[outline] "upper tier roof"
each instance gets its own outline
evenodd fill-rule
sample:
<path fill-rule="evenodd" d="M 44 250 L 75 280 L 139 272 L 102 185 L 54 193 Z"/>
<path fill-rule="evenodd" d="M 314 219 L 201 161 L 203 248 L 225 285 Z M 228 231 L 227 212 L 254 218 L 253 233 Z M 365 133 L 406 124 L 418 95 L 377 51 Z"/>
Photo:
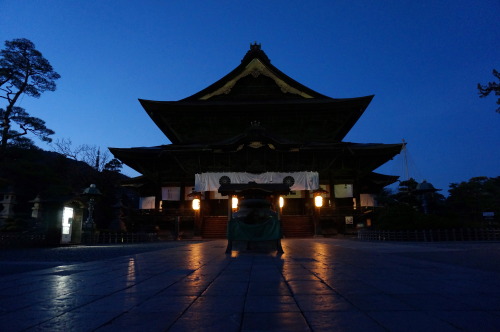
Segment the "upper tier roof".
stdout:
<path fill-rule="evenodd" d="M 251 44 L 249 50 L 241 61 L 241 64 L 228 74 L 213 84 L 189 97 L 182 100 L 184 101 L 207 100 L 236 100 L 240 101 L 245 100 L 271 100 L 290 99 L 329 98 L 299 83 L 288 76 L 272 65 L 270 60 L 261 48 L 260 44 Z"/>
<path fill-rule="evenodd" d="M 269 59 L 258 44 L 252 44 L 239 66 L 215 83 L 187 98 L 177 101 L 158 101 L 140 100 L 141 104 L 155 123 L 173 144 L 184 143 L 213 142 L 233 137 L 246 129 L 252 121 L 259 121 L 263 126 L 281 136 L 300 142 L 314 141 L 319 142 L 337 142 L 342 140 L 359 118 L 372 100 L 373 96 L 344 99 L 336 99 L 325 96 L 297 82 L 272 65 Z"/>

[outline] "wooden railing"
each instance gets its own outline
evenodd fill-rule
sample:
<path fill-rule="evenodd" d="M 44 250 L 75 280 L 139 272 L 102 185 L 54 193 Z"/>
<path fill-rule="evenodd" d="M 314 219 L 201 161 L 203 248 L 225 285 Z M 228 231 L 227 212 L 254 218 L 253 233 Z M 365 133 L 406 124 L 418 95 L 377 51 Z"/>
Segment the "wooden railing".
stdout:
<path fill-rule="evenodd" d="M 41 233 L 41 234 L 12 233 L 7 233 L 0 232 L 0 247 L 21 247 L 40 246 L 46 244 L 46 235 Z"/>
<path fill-rule="evenodd" d="M 158 234 L 154 232 L 144 233 L 120 232 L 95 232 L 94 234 L 86 233 L 82 234 L 82 238 L 81 239 L 83 244 L 108 244 L 131 243 L 154 242 L 159 241 Z"/>
<path fill-rule="evenodd" d="M 425 242 L 448 241 L 496 241 L 500 240 L 500 229 L 496 228 L 465 228 L 467 229 L 417 230 L 405 230 L 395 231 L 373 230 L 362 230 L 358 231 L 358 240 L 379 241 L 416 241 Z"/>
<path fill-rule="evenodd" d="M 87 233 L 83 233 L 81 239 L 81 244 L 107 244 L 132 243 L 155 242 L 160 240 L 158 234 L 154 232 L 150 233 L 115 232 L 96 232 L 93 234 Z M 50 241 L 45 234 L 5 233 L 0 233 L 0 247 L 25 247 L 48 246 L 58 245 L 59 242 Z"/>

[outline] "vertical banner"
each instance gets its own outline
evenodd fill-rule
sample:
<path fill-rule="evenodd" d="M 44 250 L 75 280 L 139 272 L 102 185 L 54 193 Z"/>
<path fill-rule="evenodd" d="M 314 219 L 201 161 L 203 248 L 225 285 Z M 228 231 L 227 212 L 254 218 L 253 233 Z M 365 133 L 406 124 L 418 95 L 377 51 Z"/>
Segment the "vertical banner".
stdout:
<path fill-rule="evenodd" d="M 142 209 L 155 209 L 155 196 L 151 196 L 147 197 L 140 197 L 139 208 Z"/>
<path fill-rule="evenodd" d="M 335 198 L 349 198 L 353 197 L 353 185 L 351 184 L 335 184 L 334 186 L 334 190 Z"/>
<path fill-rule="evenodd" d="M 180 201 L 180 187 L 162 187 L 162 200 L 171 201 Z"/>
<path fill-rule="evenodd" d="M 363 207 L 375 207 L 376 205 L 375 195 L 371 194 L 360 194 L 360 205 Z"/>

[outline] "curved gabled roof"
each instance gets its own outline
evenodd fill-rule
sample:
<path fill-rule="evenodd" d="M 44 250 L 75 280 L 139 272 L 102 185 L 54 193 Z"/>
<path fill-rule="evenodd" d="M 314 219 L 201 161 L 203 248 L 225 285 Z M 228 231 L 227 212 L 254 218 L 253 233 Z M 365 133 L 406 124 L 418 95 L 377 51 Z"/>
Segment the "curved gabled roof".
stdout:
<path fill-rule="evenodd" d="M 253 44 L 238 67 L 206 88 L 188 97 L 178 101 L 162 101 L 140 100 L 143 107 L 154 122 L 173 144 L 183 144 L 221 141 L 235 136 L 245 130 L 252 121 L 258 121 L 266 128 L 285 138 L 300 142 L 314 141 L 323 142 L 337 142 L 342 140 L 366 109 L 374 96 L 340 99 L 327 97 L 297 82 L 272 65 L 269 59 L 258 44 Z"/>
<path fill-rule="evenodd" d="M 211 99 L 224 100 L 232 100 L 235 94 L 241 99 L 253 100 L 258 99 L 262 100 L 281 99 L 322 98 L 332 99 L 309 88 L 292 79 L 273 65 L 268 57 L 261 48 L 261 44 L 250 44 L 250 49 L 243 58 L 239 66 L 219 80 L 206 88 L 181 101 L 207 100 Z M 248 90 L 246 94 L 241 92 L 241 85 Z"/>
<path fill-rule="evenodd" d="M 141 104 L 155 123 L 173 144 L 220 141 L 235 136 L 243 131 L 254 121 L 259 121 L 263 126 L 281 136 L 293 140 L 302 142 L 313 141 L 336 142 L 341 141 L 358 120 L 374 96 L 368 96 L 359 98 L 343 99 L 310 99 L 242 102 L 234 101 L 188 101 L 168 102 L 140 100 Z"/>

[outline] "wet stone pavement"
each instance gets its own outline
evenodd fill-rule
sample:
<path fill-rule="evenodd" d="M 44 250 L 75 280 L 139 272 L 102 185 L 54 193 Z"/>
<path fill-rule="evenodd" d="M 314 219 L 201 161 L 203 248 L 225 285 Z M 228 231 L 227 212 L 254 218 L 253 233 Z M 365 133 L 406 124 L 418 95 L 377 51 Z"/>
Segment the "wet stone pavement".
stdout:
<path fill-rule="evenodd" d="M 284 254 L 234 251 L 231 255 L 224 254 L 226 241 L 174 242 L 136 246 L 69 247 L 63 251 L 40 249 L 2 251 L 0 257 L 0 331 L 298 331 L 500 331 L 500 243 L 395 243 L 361 242 L 355 240 L 314 238 L 283 240 Z"/>

